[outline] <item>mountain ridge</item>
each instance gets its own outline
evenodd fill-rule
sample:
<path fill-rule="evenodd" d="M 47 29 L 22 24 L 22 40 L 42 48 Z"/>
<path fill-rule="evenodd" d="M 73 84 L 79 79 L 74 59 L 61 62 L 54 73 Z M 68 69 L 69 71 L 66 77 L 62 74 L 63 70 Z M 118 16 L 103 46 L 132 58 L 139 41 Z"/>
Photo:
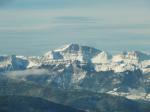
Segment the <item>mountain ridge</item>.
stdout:
<path fill-rule="evenodd" d="M 136 69 L 140 69 L 145 72 L 148 71 L 150 71 L 149 67 L 150 63 L 150 54 L 138 51 L 127 52 L 119 53 L 121 54 L 112 55 L 104 51 L 101 51 L 95 48 L 86 46 L 81 46 L 77 44 L 68 44 L 61 48 L 52 50 L 46 53 L 42 56 L 36 56 L 38 57 L 32 56 L 27 57 L 25 56 L 19 56 L 15 55 L 9 56 L 0 56 L 0 68 L 2 72 L 3 66 L 5 69 L 5 67 L 11 70 L 19 70 L 37 67 L 39 67 L 44 64 L 50 64 L 55 63 L 59 64 L 59 62 L 62 63 L 71 63 L 75 61 L 79 61 L 79 62 L 84 64 L 89 63 L 94 64 L 97 71 L 105 71 L 112 70 L 116 72 L 123 72 L 128 70 L 130 71 L 131 70 L 132 71 Z M 98 66 L 101 64 L 103 66 Z"/>

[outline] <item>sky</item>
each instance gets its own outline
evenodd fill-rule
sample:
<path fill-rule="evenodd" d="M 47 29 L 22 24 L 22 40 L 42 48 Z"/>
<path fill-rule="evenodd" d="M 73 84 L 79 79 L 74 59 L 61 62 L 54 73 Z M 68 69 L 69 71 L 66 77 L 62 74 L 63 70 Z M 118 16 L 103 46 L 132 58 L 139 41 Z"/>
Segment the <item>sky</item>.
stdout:
<path fill-rule="evenodd" d="M 70 43 L 78 43 L 78 44 L 91 46 L 112 53 L 116 53 L 124 51 L 132 51 L 134 50 L 150 52 L 150 0 L 0 0 L 0 54 L 4 54 L 33 55 L 41 55 L 48 51 Z"/>

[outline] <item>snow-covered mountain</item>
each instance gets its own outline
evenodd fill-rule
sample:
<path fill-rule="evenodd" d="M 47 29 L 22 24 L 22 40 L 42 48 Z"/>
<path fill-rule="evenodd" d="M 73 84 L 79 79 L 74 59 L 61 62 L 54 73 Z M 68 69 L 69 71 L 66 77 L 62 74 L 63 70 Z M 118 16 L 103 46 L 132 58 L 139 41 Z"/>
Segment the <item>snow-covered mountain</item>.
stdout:
<path fill-rule="evenodd" d="M 13 78 L 26 81 L 30 81 L 35 83 L 47 85 L 50 84 L 55 86 L 59 88 L 68 89 L 83 89 L 92 91 L 96 92 L 105 93 L 116 95 L 124 96 L 131 99 L 139 99 L 150 100 L 150 54 L 142 52 L 136 51 L 119 53 L 121 54 L 112 55 L 104 51 L 99 50 L 95 48 L 86 46 L 81 46 L 77 44 L 69 44 L 61 48 L 50 51 L 46 53 L 42 56 L 30 56 L 30 57 L 11 55 L 13 56 L 0 56 L 0 74 L 6 74 L 9 78 Z"/>
<path fill-rule="evenodd" d="M 13 56 L 0 56 L 0 67 L 1 71 L 18 70 L 26 69 L 30 68 L 39 67 L 43 65 L 47 65 L 63 63 L 66 64 L 73 63 L 74 61 L 78 61 L 82 64 L 93 64 L 93 67 L 94 65 L 96 71 L 110 71 L 119 72 L 132 71 L 138 69 L 142 70 L 144 72 L 149 72 L 150 62 L 150 54 L 142 52 L 137 51 L 129 52 L 124 52 L 113 56 L 104 51 L 101 51 L 95 48 L 86 46 L 81 46 L 77 44 L 68 44 L 70 45 L 66 45 L 61 48 L 50 51 L 46 53 L 42 56 L 37 57 L 33 56 L 29 57 L 12 55 Z"/>
<path fill-rule="evenodd" d="M 44 57 L 45 59 L 60 60 L 66 61 L 70 60 L 68 61 L 73 61 L 77 60 L 83 62 L 91 62 L 91 59 L 99 53 L 102 51 L 99 50 L 91 47 L 85 46 L 81 46 L 77 44 L 68 44 L 70 45 L 65 45 L 64 47 L 51 51 L 45 54 Z"/>

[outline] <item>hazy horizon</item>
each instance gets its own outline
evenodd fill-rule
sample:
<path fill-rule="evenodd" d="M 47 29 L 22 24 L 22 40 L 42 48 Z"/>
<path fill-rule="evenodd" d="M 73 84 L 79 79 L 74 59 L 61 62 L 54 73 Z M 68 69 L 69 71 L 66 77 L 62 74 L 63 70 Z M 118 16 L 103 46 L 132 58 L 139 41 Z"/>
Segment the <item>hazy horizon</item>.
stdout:
<path fill-rule="evenodd" d="M 58 48 L 66 44 L 73 43 L 77 43 L 83 45 L 91 46 L 108 52 L 115 53 L 123 51 L 134 51 L 132 50 L 145 51 L 149 52 L 150 38 L 150 1 L 148 0 L 111 0 L 108 2 L 105 0 L 56 0 L 1 0 L 0 3 L 0 54 L 4 54 L 33 55 L 41 55 L 46 52 L 52 49 Z"/>

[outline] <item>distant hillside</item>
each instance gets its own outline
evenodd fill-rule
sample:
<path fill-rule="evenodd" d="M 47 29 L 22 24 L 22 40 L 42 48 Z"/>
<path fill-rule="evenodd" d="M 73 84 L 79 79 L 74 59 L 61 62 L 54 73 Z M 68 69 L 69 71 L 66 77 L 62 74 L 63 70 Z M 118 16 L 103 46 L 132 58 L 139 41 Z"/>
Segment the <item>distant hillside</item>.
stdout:
<path fill-rule="evenodd" d="M 114 96 L 107 94 L 102 94 L 88 91 L 82 90 L 77 90 L 71 91 L 67 90 L 63 90 L 53 87 L 50 85 L 44 87 L 31 83 L 23 82 L 5 78 L 0 77 L 0 95 L 10 95 L 14 96 L 16 95 L 38 97 L 60 104 L 67 105 L 70 107 L 71 107 L 83 110 L 88 110 L 88 112 L 150 112 L 150 103 L 148 102 L 138 101 L 134 101 L 124 98 L 125 97 Z M 45 105 L 45 103 L 43 100 L 38 103 L 36 103 L 40 101 L 35 100 L 31 100 L 30 97 L 27 97 L 27 101 L 23 102 L 28 106 L 33 105 L 36 107 L 36 105 L 40 105 L 40 106 L 44 105 L 44 106 L 49 105 L 49 103 Z M 16 98 L 2 97 L 0 100 L 1 102 L 0 107 L 2 107 L 2 105 L 8 106 L 8 101 L 17 103 L 23 100 L 14 99 Z M 0 109 L 0 112 L 11 112 L 13 111 L 1 111 Z M 29 101 L 29 104 L 25 102 Z M 46 109 L 49 107 L 43 107 Z M 73 112 L 71 111 L 65 111 L 68 112 Z M 19 111 L 15 111 L 13 112 L 18 112 Z M 26 98 L 25 96 L 24 99 Z M 12 108 L 11 106 L 10 109 Z M 24 111 L 27 112 L 29 111 Z M 37 112 L 39 111 L 34 111 Z M 46 111 L 41 111 L 44 112 Z"/>
<path fill-rule="evenodd" d="M 25 96 L 0 96 L 0 112 L 82 112 L 84 111 L 77 110 L 67 106 L 65 106 L 51 102 L 44 100 L 40 98 L 29 97 Z"/>

